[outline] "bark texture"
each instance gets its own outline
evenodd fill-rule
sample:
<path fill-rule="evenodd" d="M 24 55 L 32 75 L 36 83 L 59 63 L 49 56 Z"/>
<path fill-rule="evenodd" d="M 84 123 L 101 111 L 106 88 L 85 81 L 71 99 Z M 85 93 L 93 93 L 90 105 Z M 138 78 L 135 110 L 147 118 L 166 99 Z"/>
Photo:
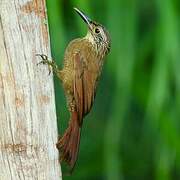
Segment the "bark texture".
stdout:
<path fill-rule="evenodd" d="M 31 1 L 25 0 L 0 0 L 0 180 L 7 180 L 11 179 L 16 180 L 33 179 L 44 180 L 57 180 L 61 179 L 61 175 L 60 166 L 58 162 L 58 152 L 55 146 L 57 139 L 57 125 L 56 118 L 54 94 L 52 74 L 49 77 L 47 67 L 41 65 L 37 66 L 37 64 L 41 59 L 35 56 L 38 53 L 44 53 L 50 57 L 50 50 L 46 10 L 45 0 L 35 0 Z"/>

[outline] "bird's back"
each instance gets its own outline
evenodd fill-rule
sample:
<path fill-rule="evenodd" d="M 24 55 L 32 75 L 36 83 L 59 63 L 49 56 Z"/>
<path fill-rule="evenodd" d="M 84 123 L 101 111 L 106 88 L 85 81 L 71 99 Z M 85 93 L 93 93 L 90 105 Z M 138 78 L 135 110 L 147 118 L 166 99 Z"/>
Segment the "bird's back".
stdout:
<path fill-rule="evenodd" d="M 96 81 L 97 77 L 98 75 L 99 77 L 99 72 L 102 65 L 102 63 L 98 56 L 98 55 L 95 48 L 92 43 L 87 40 L 89 39 L 81 38 L 83 39 L 77 38 L 79 39 L 72 40 L 67 47 L 65 51 L 63 72 L 65 77 L 64 82 L 64 86 L 65 86 L 69 87 L 67 88 L 73 90 L 73 86 L 74 76 L 76 70 L 82 71 L 81 74 L 84 71 L 88 71 L 90 74 L 92 78 L 92 81 Z M 77 56 L 80 58 L 81 64 L 80 63 L 78 67 L 76 66 L 75 68 L 75 65 L 77 61 Z"/>
<path fill-rule="evenodd" d="M 73 59 L 75 54 L 79 52 L 83 59 L 83 61 L 90 62 L 95 61 L 97 57 L 97 54 L 95 48 L 94 48 L 92 43 L 88 41 L 88 39 L 83 38 L 79 38 L 71 41 L 68 45 L 65 51 L 64 62 L 64 68 L 68 68 L 73 69 L 74 59 Z"/>

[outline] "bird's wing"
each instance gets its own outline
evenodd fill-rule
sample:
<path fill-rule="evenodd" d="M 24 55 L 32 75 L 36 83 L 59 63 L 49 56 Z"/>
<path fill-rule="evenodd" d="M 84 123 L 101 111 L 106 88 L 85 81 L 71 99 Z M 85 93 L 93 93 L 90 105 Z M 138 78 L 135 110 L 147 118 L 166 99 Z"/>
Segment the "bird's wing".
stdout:
<path fill-rule="evenodd" d="M 85 57 L 82 56 L 80 52 L 78 52 L 74 54 L 74 95 L 76 106 L 77 111 L 78 113 L 80 124 L 82 124 L 82 120 L 85 115 L 89 112 L 92 106 L 95 96 L 95 92 L 97 77 L 97 73 L 96 73 L 91 70 L 92 68 L 87 66 L 86 63 L 87 62 L 85 58 Z"/>

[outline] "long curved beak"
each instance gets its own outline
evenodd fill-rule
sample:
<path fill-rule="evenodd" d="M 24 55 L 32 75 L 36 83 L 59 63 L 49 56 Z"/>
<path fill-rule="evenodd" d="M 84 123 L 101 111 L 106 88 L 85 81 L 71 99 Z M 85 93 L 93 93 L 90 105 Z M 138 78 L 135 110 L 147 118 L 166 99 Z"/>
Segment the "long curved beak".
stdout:
<path fill-rule="evenodd" d="M 81 11 L 77 8 L 75 6 L 74 9 L 80 16 L 88 26 L 89 29 L 92 30 L 92 28 L 91 24 L 92 20 Z"/>

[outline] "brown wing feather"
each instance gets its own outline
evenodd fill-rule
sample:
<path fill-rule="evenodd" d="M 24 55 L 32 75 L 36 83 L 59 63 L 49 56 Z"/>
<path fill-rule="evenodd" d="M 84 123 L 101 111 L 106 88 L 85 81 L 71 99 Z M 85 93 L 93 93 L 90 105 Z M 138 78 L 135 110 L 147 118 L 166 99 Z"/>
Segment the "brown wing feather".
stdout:
<path fill-rule="evenodd" d="M 85 115 L 89 112 L 92 106 L 94 100 L 95 92 L 96 75 L 95 73 L 94 73 L 89 69 L 85 66 L 85 58 L 84 60 L 79 51 L 74 56 L 74 73 L 75 71 L 74 79 L 74 95 L 76 106 L 77 111 L 78 113 L 80 124 L 82 124 L 82 120 Z"/>

